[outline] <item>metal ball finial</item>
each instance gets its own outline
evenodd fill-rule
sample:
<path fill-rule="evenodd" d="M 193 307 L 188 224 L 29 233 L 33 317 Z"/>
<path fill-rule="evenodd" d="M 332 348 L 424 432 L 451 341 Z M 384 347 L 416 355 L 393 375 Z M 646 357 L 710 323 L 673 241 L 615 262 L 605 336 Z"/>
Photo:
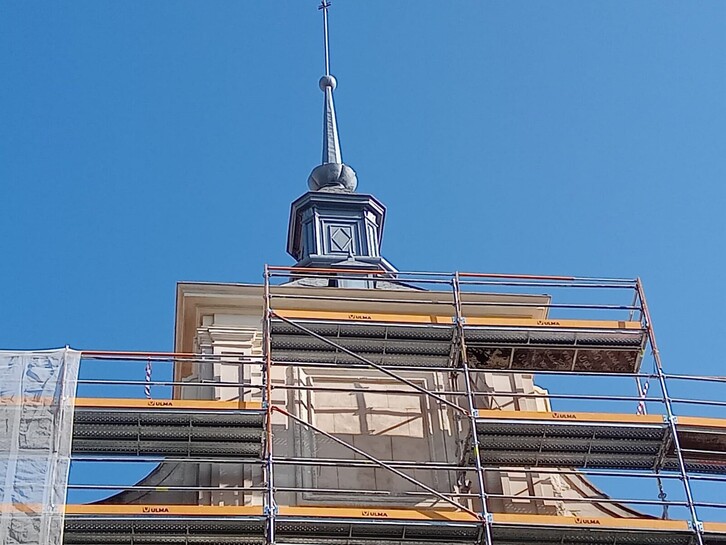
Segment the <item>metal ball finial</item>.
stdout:
<path fill-rule="evenodd" d="M 354 192 L 357 186 L 357 176 L 354 170 L 348 165 L 341 163 L 325 163 L 314 168 L 308 179 L 308 186 L 311 191 L 332 190 L 336 190 L 346 192 Z"/>
<path fill-rule="evenodd" d="M 337 87 L 337 81 L 335 77 L 331 75 L 324 75 L 319 81 L 320 90 L 325 91 L 327 87 L 333 90 Z"/>

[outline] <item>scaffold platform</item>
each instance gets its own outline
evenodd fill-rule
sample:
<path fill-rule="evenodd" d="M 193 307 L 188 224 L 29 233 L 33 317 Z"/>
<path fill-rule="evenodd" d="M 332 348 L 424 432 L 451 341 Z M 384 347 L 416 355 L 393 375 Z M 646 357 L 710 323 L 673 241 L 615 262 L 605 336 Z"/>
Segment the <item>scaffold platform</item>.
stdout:
<path fill-rule="evenodd" d="M 353 364 L 361 363 L 361 356 L 380 365 L 399 365 L 444 367 L 451 362 L 451 347 L 457 331 L 455 317 L 406 314 L 293 310 L 276 310 L 271 322 L 272 344 L 272 358 L 277 361 Z M 646 332 L 641 323 L 636 321 L 580 320 L 549 320 L 499 317 L 489 318 L 463 316 L 463 334 L 467 349 L 467 357 L 472 366 L 483 369 L 534 370 L 565 370 L 575 372 L 637 372 L 646 340 Z"/>
<path fill-rule="evenodd" d="M 65 545 L 89 545 L 93 544 L 124 545 L 265 543 L 265 518 L 262 506 L 92 505 L 70 505 L 66 508 Z M 295 507 L 279 506 L 276 516 L 276 535 L 278 543 L 379 544 L 472 544 L 480 542 L 485 528 L 482 520 L 467 513 L 448 510 L 422 509 L 394 509 L 386 507 Z M 526 543 L 608 544 L 623 543 L 635 545 L 689 545 L 694 543 L 694 532 L 687 521 L 646 518 L 584 517 L 511 514 L 494 514 L 490 520 L 493 544 L 511 545 Z M 726 543 L 726 524 L 706 523 L 703 530 L 705 543 L 714 545 Z"/>
<path fill-rule="evenodd" d="M 585 467 L 619 469 L 658 469 L 679 470 L 674 451 L 670 425 L 664 416 L 596 413 L 477 410 L 476 427 L 479 443 L 480 458 L 483 464 L 494 466 L 569 467 Z M 680 417 L 676 424 L 685 463 L 688 470 L 709 473 L 726 473 L 726 419 Z"/>
<path fill-rule="evenodd" d="M 593 544 L 610 545 L 621 544 L 644 545 L 691 545 L 698 542 L 697 534 L 688 520 L 664 520 L 653 518 L 579 517 L 565 516 L 502 514 L 494 514 L 492 524 L 492 542 L 498 545 L 520 545 L 526 543 L 577 544 Z M 715 523 L 705 523 L 701 536 L 705 544 L 714 545 L 726 544 L 726 525 Z"/>
<path fill-rule="evenodd" d="M 261 507 L 189 506 L 169 505 L 67 505 L 65 511 L 64 545 L 122 545 L 141 544 L 148 545 L 177 544 L 225 544 L 238 543 L 261 544 L 265 542 L 265 519 Z"/>
<path fill-rule="evenodd" d="M 325 312 L 277 310 L 271 321 L 271 343 L 272 358 L 276 361 L 342 364 L 360 364 L 363 358 L 380 365 L 402 366 L 445 367 L 449 365 L 456 331 L 451 317 L 361 313 L 357 312 Z"/>
<path fill-rule="evenodd" d="M 466 343 L 467 358 L 472 367 L 493 370 L 501 369 L 531 371 L 550 371 L 634 373 L 639 370 L 643 350 L 646 340 L 646 331 L 640 322 L 631 321 L 578 320 L 482 318 L 464 317 L 463 337 Z"/>
<path fill-rule="evenodd" d="M 260 457 L 265 413 L 260 403 L 235 401 L 118 399 L 96 398 L 76 398 L 75 405 L 72 451 L 77 454 L 146 455 L 173 456 Z"/>

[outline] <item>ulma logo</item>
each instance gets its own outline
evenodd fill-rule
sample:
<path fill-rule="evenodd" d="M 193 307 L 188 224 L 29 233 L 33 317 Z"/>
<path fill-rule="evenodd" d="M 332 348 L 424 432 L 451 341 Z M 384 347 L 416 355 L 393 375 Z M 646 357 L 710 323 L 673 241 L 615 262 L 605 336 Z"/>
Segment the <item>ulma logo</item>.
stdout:
<path fill-rule="evenodd" d="M 173 406 L 173 405 L 172 401 L 168 400 L 149 400 L 147 403 L 148 406 L 161 407 L 169 407 Z"/>
<path fill-rule="evenodd" d="M 362 516 L 367 517 L 385 518 L 389 516 L 388 515 L 387 513 L 383 511 L 373 511 L 363 510 L 362 512 Z"/>
<path fill-rule="evenodd" d="M 590 525 L 600 525 L 601 523 L 599 519 L 593 518 L 587 518 L 575 517 L 575 523 L 577 524 Z"/>
<path fill-rule="evenodd" d="M 370 315 L 360 314 L 349 314 L 348 318 L 352 320 L 372 320 L 372 318 Z"/>
<path fill-rule="evenodd" d="M 169 509 L 168 507 L 160 506 L 144 506 L 142 509 L 143 513 L 169 513 Z"/>

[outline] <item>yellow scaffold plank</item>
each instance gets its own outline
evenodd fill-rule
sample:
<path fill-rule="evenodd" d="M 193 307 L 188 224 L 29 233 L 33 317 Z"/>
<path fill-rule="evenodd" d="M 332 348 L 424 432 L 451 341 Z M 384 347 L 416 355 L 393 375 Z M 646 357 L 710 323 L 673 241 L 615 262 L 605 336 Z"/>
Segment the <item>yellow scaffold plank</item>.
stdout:
<path fill-rule="evenodd" d="M 27 514 L 39 514 L 42 512 L 44 507 L 43 504 L 37 503 L 0 503 L 0 513 L 6 513 L 21 512 Z"/>
<path fill-rule="evenodd" d="M 720 522 L 705 522 L 703 523 L 704 529 L 705 534 L 726 534 L 726 523 Z"/>
<path fill-rule="evenodd" d="M 440 509 L 400 509 L 381 507 L 369 507 L 365 508 L 351 507 L 301 507 L 279 506 L 278 511 L 279 516 L 299 517 L 353 519 L 368 518 L 398 520 L 418 520 L 463 522 L 475 522 L 479 519 L 468 513 L 459 511 Z"/>
<path fill-rule="evenodd" d="M 279 506 L 278 515 L 282 517 L 294 517 L 340 519 L 368 519 L 413 520 L 467 522 L 477 522 L 477 518 L 465 512 L 441 509 L 414 509 L 339 507 L 309 507 Z M 261 506 L 201 506 L 179 505 L 156 505 L 68 504 L 65 508 L 66 515 L 121 515 L 128 516 L 141 515 L 200 516 L 261 516 L 263 511 Z"/>
<path fill-rule="evenodd" d="M 664 417 L 660 415 L 644 415 L 609 413 L 571 412 L 522 411 L 504 410 L 478 409 L 476 417 L 480 419 L 499 420 L 503 419 L 512 420 L 541 421 L 562 421 L 587 423 L 638 424 L 664 424 Z"/>
<path fill-rule="evenodd" d="M 216 506 L 172 505 L 123 505 L 103 504 L 99 505 L 89 504 L 69 504 L 65 506 L 65 515 L 91 515 L 106 516 L 111 515 L 134 516 L 164 515 L 173 516 L 263 516 L 263 506 Z"/>
<path fill-rule="evenodd" d="M 16 396 L 12 397 L 0 397 L 0 405 L 5 406 L 49 406 L 60 403 L 60 399 L 51 396 L 33 397 L 23 397 Z"/>
<path fill-rule="evenodd" d="M 498 525 L 565 527 L 586 527 L 591 528 L 614 529 L 649 530 L 658 531 L 689 531 L 688 522 L 681 520 L 668 520 L 644 518 L 587 517 L 562 516 L 548 515 L 504 514 L 496 513 L 493 516 L 493 524 Z"/>
<path fill-rule="evenodd" d="M 492 517 L 493 526 L 510 526 L 574 528 L 651 531 L 658 532 L 689 531 L 689 523 L 683 520 L 665 520 L 653 518 L 627 518 L 514 514 L 494 513 Z M 400 509 L 381 507 L 312 507 L 278 506 L 278 517 L 294 517 L 334 519 L 383 519 L 405 521 L 479 522 L 478 518 L 465 512 L 442 509 Z M 264 515 L 262 506 L 231 506 L 149 505 L 70 504 L 65 506 L 65 515 L 88 516 L 138 516 L 217 517 L 221 516 L 244 517 L 260 517 Z M 706 522 L 703 530 L 708 534 L 726 534 L 726 523 Z M 11 506 L 0 504 L 0 508 L 6 511 L 10 508 L 28 510 L 29 506 L 20 504 Z"/>
<path fill-rule="evenodd" d="M 465 326 L 519 327 L 526 328 L 551 328 L 574 329 L 600 329 L 623 330 L 643 330 L 642 323 L 635 321 L 586 320 L 544 319 L 518 318 L 501 317 L 465 317 Z"/>
<path fill-rule="evenodd" d="M 218 410 L 261 410 L 262 406 L 259 402 L 202 400 L 167 399 L 158 399 L 154 400 L 144 399 L 116 398 L 75 398 L 75 408 L 97 408 L 120 409 L 188 409 L 201 410 L 199 409 Z"/>
<path fill-rule="evenodd" d="M 274 312 L 277 316 L 292 320 L 314 320 L 356 322 L 400 323 L 411 324 L 427 324 L 450 325 L 454 322 L 453 316 L 363 312 L 349 311 L 328 311 L 281 309 Z M 521 317 L 465 317 L 465 326 L 480 326 L 503 327 L 582 329 L 639 330 L 643 329 L 642 323 L 636 321 L 590 320 L 536 319 Z"/>
<path fill-rule="evenodd" d="M 274 311 L 278 316 L 292 320 L 314 320 L 337 321 L 370 322 L 424 324 L 452 325 L 454 321 L 452 316 L 419 315 L 413 314 L 378 313 L 360 312 L 320 311 L 283 309 Z"/>
<path fill-rule="evenodd" d="M 696 430 L 690 430 L 687 428 L 712 429 L 716 429 L 720 431 L 726 432 L 726 419 L 716 418 L 701 417 L 679 416 L 677 422 L 678 428 L 684 431 L 698 431 Z"/>

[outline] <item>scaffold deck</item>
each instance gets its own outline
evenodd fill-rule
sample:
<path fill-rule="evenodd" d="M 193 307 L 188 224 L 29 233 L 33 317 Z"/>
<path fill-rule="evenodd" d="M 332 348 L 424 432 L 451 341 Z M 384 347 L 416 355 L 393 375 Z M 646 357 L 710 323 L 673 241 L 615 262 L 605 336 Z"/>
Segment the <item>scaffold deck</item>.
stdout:
<path fill-rule="evenodd" d="M 250 457 L 260 456 L 263 431 L 264 413 L 260 403 L 229 401 L 77 398 L 76 403 L 72 447 L 75 454 L 140 455 L 181 456 Z"/>
<path fill-rule="evenodd" d="M 474 368 L 534 371 L 559 371 L 611 373 L 636 373 L 640 366 L 646 333 L 639 322 L 618 322 L 571 320 L 499 320 L 467 319 L 463 329 L 468 361 Z"/>
<path fill-rule="evenodd" d="M 69 505 L 66 509 L 65 545 L 110 544 L 114 545 L 143 544 L 264 543 L 265 521 L 262 507 L 127 505 Z M 329 543 L 334 544 L 371 543 L 439 543 L 478 543 L 485 524 L 468 513 L 445 510 L 337 507 L 291 507 L 279 506 L 275 521 L 275 534 L 279 543 Z M 687 545 L 693 543 L 694 533 L 687 521 L 650 518 L 581 517 L 507 514 L 494 513 L 491 522 L 493 543 L 510 545 L 533 542 L 544 543 L 608 543 Z M 706 523 L 704 527 L 705 543 L 714 544 L 726 543 L 726 524 Z"/>
<path fill-rule="evenodd" d="M 277 310 L 271 322 L 272 358 L 276 361 L 352 364 L 361 362 L 351 352 L 380 365 L 395 365 L 443 367 L 451 363 L 451 346 L 457 332 L 454 316 L 320 311 Z M 498 318 L 464 317 L 463 332 L 468 359 L 472 367 L 486 369 L 573 371 L 578 372 L 637 372 L 647 334 L 640 322 L 629 321 L 577 320 L 546 320 L 502 317 Z"/>
<path fill-rule="evenodd" d="M 670 433 L 670 427 L 666 419 L 659 415 L 633 415 L 621 414 L 479 410 L 475 421 L 480 447 L 480 460 L 487 465 L 495 465 L 545 467 L 583 467 L 617 469 L 678 469 Z M 691 472 L 726 473 L 726 419 L 680 417 L 676 425 L 686 466 Z"/>
<path fill-rule="evenodd" d="M 273 361 L 345 364 L 361 364 L 360 356 L 379 365 L 397 365 L 431 367 L 445 367 L 449 365 L 455 333 L 451 318 L 436 322 L 436 317 L 421 317 L 430 321 L 390 322 L 382 320 L 389 315 L 373 315 L 353 313 L 325 313 L 320 317 L 325 318 L 330 314 L 338 316 L 337 320 L 318 320 L 315 312 L 312 318 L 298 319 L 299 314 L 292 311 L 280 311 L 278 317 L 294 319 L 294 323 L 318 335 L 314 336 L 296 326 L 279 318 L 272 320 L 271 350 Z M 372 318 L 378 321 L 359 320 L 355 317 Z"/>

